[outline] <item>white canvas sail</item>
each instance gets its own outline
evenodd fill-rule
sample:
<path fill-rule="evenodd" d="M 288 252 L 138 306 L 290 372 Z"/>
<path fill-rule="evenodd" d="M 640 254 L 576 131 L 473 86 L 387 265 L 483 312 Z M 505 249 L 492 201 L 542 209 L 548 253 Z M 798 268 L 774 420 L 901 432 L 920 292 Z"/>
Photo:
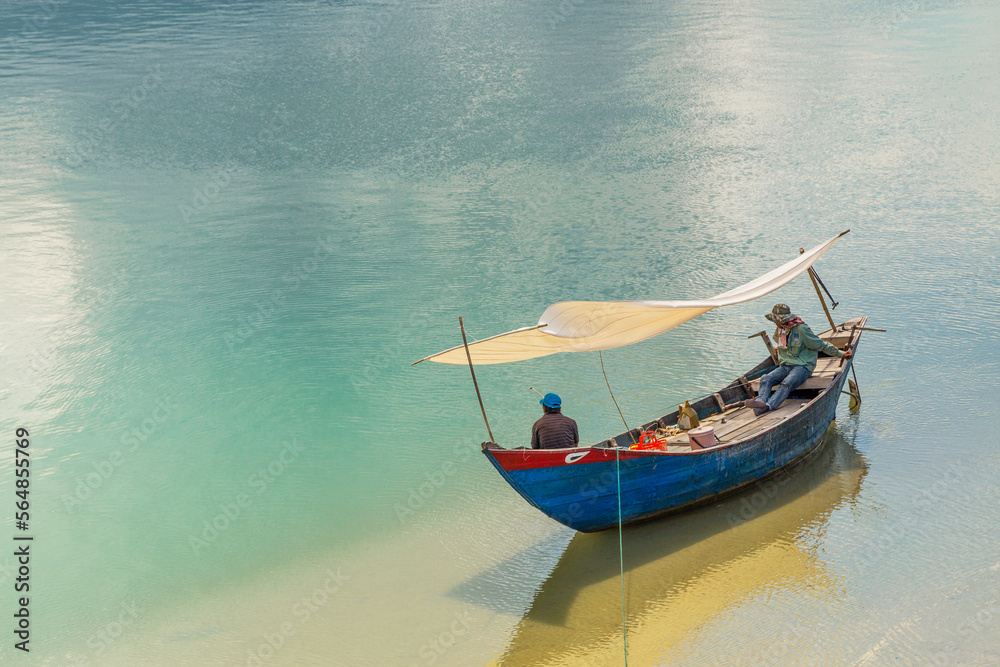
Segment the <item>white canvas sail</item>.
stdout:
<path fill-rule="evenodd" d="M 708 299 L 697 301 L 573 301 L 557 303 L 546 309 L 535 326 L 522 328 L 470 343 L 469 352 L 474 365 L 506 363 L 544 356 L 560 352 L 596 351 L 625 346 L 653 337 L 715 308 L 754 300 L 778 289 L 803 273 L 828 250 L 843 232 L 797 257 L 793 260 L 742 286 Z M 460 345 L 420 360 L 467 366 L 468 361 L 464 347 Z"/>

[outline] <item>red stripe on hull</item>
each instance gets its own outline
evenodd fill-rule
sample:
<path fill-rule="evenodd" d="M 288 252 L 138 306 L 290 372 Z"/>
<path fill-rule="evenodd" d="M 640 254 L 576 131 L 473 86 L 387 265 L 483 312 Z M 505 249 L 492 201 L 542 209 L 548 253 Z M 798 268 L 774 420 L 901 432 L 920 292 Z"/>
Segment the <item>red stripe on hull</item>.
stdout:
<path fill-rule="evenodd" d="M 589 448 L 584 448 L 545 450 L 510 450 L 490 449 L 489 453 L 494 457 L 504 470 L 510 471 L 612 461 L 616 460 L 615 449 Z M 665 452 L 635 451 L 622 450 L 619 457 L 624 460 L 649 456 L 660 456 L 669 455 Z"/>

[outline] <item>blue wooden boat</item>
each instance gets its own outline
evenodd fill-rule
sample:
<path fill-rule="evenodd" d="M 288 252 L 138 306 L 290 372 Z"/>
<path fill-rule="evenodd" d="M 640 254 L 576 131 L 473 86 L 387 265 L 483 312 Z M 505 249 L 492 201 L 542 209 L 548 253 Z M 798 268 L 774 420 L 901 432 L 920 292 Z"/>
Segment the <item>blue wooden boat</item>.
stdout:
<path fill-rule="evenodd" d="M 615 467 L 620 465 L 621 523 L 636 522 L 702 505 L 769 477 L 809 456 L 818 448 L 835 415 L 836 408 L 854 359 L 820 358 L 813 376 L 795 391 L 779 408 L 758 418 L 740 403 L 755 395 L 756 380 L 775 367 L 770 356 L 745 375 L 718 392 L 691 403 L 703 425 L 712 425 L 719 442 L 713 447 L 693 450 L 685 434 L 668 438 L 665 451 L 628 449 L 643 431 L 668 428 L 677 424 L 677 411 L 590 447 L 545 450 L 505 449 L 494 443 L 483 443 L 483 452 L 507 482 L 528 502 L 553 519 L 582 532 L 598 531 L 619 525 L 618 475 Z M 838 347 L 856 350 L 861 332 L 850 335 L 851 331 L 864 326 L 866 318 L 858 318 L 819 335 Z"/>
<path fill-rule="evenodd" d="M 510 485 L 532 505 L 559 522 L 582 532 L 596 531 L 694 507 L 766 478 L 814 453 L 833 419 L 853 359 L 820 358 L 813 375 L 778 408 L 758 418 L 741 402 L 755 396 L 755 381 L 775 366 L 773 351 L 766 360 L 725 388 L 690 404 L 704 425 L 714 428 L 715 445 L 693 449 L 687 434 L 677 428 L 679 415 L 676 411 L 590 447 L 539 450 L 502 448 L 494 440 L 480 395 L 479 400 L 490 441 L 483 443 L 483 453 Z M 690 301 L 574 301 L 552 304 L 542 315 L 537 324 L 469 343 L 461 320 L 463 344 L 419 360 L 469 366 L 478 393 L 474 366 L 512 362 L 562 352 L 600 351 L 633 344 L 664 332 L 713 309 L 757 299 L 776 290 L 808 270 L 825 311 L 819 278 L 811 267 L 847 230 L 758 278 L 712 298 Z M 831 329 L 819 335 L 840 349 L 855 349 L 867 318 L 859 317 L 836 327 L 828 311 Z M 637 450 L 630 447 L 645 432 L 658 430 L 666 437 L 658 450 Z"/>

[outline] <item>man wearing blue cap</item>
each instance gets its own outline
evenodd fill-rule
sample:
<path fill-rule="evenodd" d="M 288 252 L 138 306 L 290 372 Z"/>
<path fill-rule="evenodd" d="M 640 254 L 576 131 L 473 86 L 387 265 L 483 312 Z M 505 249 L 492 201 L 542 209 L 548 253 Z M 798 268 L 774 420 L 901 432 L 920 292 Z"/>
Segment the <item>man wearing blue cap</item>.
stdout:
<path fill-rule="evenodd" d="M 547 393 L 540 402 L 543 408 L 544 416 L 536 421 L 532 428 L 531 449 L 539 449 L 571 448 L 578 445 L 579 441 L 578 427 L 574 420 L 561 414 L 561 398 L 553 393 Z"/>

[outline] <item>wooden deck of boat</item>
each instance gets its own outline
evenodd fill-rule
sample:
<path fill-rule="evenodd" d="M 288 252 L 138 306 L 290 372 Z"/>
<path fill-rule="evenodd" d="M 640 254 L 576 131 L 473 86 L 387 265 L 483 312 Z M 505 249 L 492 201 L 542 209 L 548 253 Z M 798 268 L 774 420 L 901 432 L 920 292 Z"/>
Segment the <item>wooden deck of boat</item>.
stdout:
<path fill-rule="evenodd" d="M 701 421 L 701 425 L 713 427 L 718 440 L 717 446 L 726 445 L 752 437 L 786 419 L 810 402 L 802 399 L 788 399 L 778 409 L 757 418 L 752 409 L 739 406 L 727 410 L 723 413 L 713 415 Z M 667 451 L 672 453 L 691 451 L 687 433 L 667 438 L 668 445 Z"/>
<path fill-rule="evenodd" d="M 751 438 L 785 420 L 805 406 L 811 401 L 798 398 L 789 398 L 777 409 L 757 417 L 752 409 L 739 406 L 732 406 L 720 414 L 715 414 L 701 420 L 701 425 L 712 426 L 718 439 L 716 447 L 730 444 Z M 824 390 L 836 379 L 843 367 L 841 359 L 836 357 L 820 357 L 812 375 L 798 389 L 808 389 Z M 827 330 L 818 335 L 841 349 L 847 344 L 852 326 L 863 327 L 867 321 L 866 316 L 850 320 L 836 330 Z M 667 438 L 667 452 L 676 453 L 692 451 L 686 432 Z M 759 387 L 759 379 L 750 382 L 755 393 Z"/>

